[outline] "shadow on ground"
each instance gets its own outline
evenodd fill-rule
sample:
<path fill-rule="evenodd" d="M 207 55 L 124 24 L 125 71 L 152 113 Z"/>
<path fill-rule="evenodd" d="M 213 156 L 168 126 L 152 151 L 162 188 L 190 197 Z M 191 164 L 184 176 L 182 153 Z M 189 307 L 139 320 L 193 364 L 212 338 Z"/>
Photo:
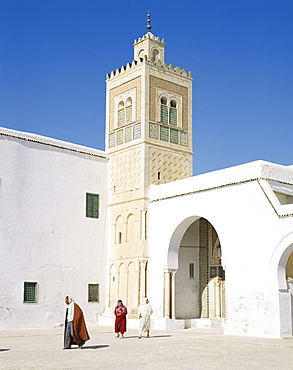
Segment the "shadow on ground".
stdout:
<path fill-rule="evenodd" d="M 83 346 L 83 349 L 98 349 L 106 347 L 109 347 L 109 345 L 94 345 L 92 346 Z"/>

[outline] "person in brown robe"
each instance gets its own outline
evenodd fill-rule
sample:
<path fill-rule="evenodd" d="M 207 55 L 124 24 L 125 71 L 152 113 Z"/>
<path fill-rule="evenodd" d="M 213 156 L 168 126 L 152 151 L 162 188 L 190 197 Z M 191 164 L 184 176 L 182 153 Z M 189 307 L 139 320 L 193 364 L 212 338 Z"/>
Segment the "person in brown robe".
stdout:
<path fill-rule="evenodd" d="M 72 297 L 66 295 L 65 302 L 67 306 L 65 318 L 64 342 L 64 349 L 70 349 L 72 344 L 76 344 L 81 349 L 84 343 L 90 339 L 86 326 L 82 310 L 74 301 Z"/>

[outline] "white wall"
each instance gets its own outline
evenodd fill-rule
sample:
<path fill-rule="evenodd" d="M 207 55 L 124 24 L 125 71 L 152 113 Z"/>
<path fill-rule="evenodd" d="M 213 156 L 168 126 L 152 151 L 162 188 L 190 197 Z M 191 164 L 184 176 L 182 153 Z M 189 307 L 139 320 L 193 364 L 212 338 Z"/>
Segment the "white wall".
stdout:
<path fill-rule="evenodd" d="M 236 334 L 277 337 L 281 335 L 280 320 L 282 313 L 280 309 L 278 271 L 278 262 L 273 258 L 274 252 L 282 239 L 293 230 L 293 217 L 280 217 L 276 212 L 270 199 L 271 195 L 264 191 L 257 179 L 264 181 L 268 178 L 276 181 L 293 182 L 293 171 L 289 168 L 259 161 L 159 186 L 152 186 L 150 192 L 151 201 L 150 206 L 150 232 L 149 253 L 150 257 L 149 270 L 149 295 L 157 311 L 157 317 L 162 317 L 163 295 L 163 272 L 164 267 L 178 268 L 178 255 L 179 241 L 187 228 L 197 217 L 204 217 L 213 225 L 221 241 L 222 253 L 222 264 L 225 269 L 226 277 L 226 290 L 227 318 L 225 328 L 225 333 Z"/>
<path fill-rule="evenodd" d="M 0 128 L 0 243 L 1 257 L 0 328 L 49 327 L 64 321 L 64 297 L 68 294 L 74 297 L 83 310 L 88 323 L 96 322 L 96 315 L 104 310 L 106 278 L 106 218 L 107 196 L 107 158 L 104 152 L 31 134 L 27 134 Z M 85 217 L 86 192 L 100 194 L 100 218 L 94 219 Z M 23 286 L 25 281 L 38 283 L 38 303 L 23 303 Z M 88 303 L 88 283 L 100 283 L 100 303 Z"/>

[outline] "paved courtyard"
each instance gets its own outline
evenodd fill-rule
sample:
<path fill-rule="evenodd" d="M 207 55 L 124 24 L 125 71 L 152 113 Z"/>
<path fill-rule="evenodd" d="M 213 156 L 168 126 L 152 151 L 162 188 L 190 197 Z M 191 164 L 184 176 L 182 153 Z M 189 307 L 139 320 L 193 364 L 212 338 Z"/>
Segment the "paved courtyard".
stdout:
<path fill-rule="evenodd" d="M 63 328 L 50 329 L 10 330 L 0 330 L 0 369 L 138 369 L 260 369 L 293 369 L 293 339 L 269 339 L 233 336 L 224 336 L 221 329 L 199 329 L 195 328 L 173 331 L 163 331 L 153 330 L 149 339 L 137 339 L 137 331 L 130 329 L 124 339 L 116 339 L 111 328 L 94 326 L 88 328 L 91 337 L 82 350 L 76 348 L 69 350 L 63 350 Z"/>

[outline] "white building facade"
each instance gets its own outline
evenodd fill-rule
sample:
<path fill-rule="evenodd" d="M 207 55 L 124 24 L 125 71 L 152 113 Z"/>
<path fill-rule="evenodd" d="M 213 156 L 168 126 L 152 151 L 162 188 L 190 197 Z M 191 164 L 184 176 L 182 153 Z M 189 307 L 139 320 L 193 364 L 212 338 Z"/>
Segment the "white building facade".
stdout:
<path fill-rule="evenodd" d="M 107 182 L 108 160 L 104 152 L 44 137 L 0 128 L 0 241 L 1 257 L 0 328 L 50 327 L 63 321 L 64 313 L 64 297 L 69 294 L 76 298 L 83 309 L 89 323 L 96 323 L 96 316 L 104 310 L 107 254 L 106 214 L 107 210 Z"/>
<path fill-rule="evenodd" d="M 227 334 L 276 337 L 292 336 L 292 291 L 293 211 L 293 169 L 283 166 L 261 161 L 251 163 L 205 174 L 163 185 L 151 187 L 150 195 L 149 296 L 154 305 L 158 325 L 169 327 L 205 326 L 222 325 Z"/>

